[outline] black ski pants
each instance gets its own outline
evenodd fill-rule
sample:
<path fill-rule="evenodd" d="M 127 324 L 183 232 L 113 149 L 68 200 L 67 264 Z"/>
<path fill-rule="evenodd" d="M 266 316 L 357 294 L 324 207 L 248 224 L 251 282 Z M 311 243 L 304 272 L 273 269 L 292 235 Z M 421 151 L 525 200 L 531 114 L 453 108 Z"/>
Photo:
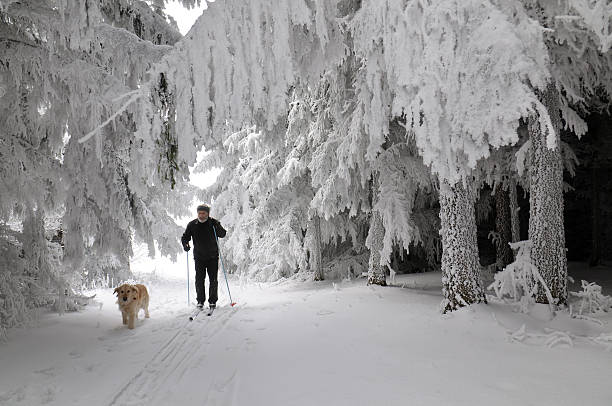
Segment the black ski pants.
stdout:
<path fill-rule="evenodd" d="M 218 298 L 218 281 L 217 277 L 218 271 L 218 258 L 203 260 L 195 258 L 195 263 L 196 275 L 195 280 L 197 296 L 197 303 L 203 303 L 206 301 L 205 282 L 206 273 L 208 273 L 209 281 L 209 305 L 216 305 Z"/>

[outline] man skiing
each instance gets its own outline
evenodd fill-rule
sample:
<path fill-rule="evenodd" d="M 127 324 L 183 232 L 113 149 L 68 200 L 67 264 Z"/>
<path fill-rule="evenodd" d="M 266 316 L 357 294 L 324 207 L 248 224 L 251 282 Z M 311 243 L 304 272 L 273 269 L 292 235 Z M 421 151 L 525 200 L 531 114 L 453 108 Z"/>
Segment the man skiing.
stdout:
<path fill-rule="evenodd" d="M 215 309 L 218 298 L 218 281 L 217 277 L 218 269 L 219 252 L 216 237 L 222 238 L 226 236 L 226 231 L 221 225 L 219 221 L 209 216 L 210 212 L 210 206 L 204 204 L 197 206 L 197 218 L 189 222 L 181 239 L 182 244 L 185 251 L 190 251 L 189 241 L 193 238 L 196 275 L 195 281 L 196 287 L 198 308 L 202 308 L 206 299 L 205 286 L 205 278 L 207 272 L 209 277 L 209 306 L 211 310 Z"/>

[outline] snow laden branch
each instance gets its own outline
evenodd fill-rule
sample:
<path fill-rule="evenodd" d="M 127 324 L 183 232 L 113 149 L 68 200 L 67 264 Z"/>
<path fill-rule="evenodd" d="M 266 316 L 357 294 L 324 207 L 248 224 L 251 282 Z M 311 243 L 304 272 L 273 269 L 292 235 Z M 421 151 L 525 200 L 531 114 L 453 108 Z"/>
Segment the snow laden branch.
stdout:
<path fill-rule="evenodd" d="M 129 96 L 129 100 L 126 102 L 118 109 L 107 119 L 99 125 L 94 129 L 82 137 L 77 140 L 81 144 L 87 141 L 102 129 L 116 118 L 122 114 L 129 106 L 145 95 L 141 89 L 137 89 L 116 98 L 113 101 L 121 100 Z"/>
<path fill-rule="evenodd" d="M 582 334 L 576 334 L 569 331 L 565 331 L 549 328 L 544 328 L 542 332 L 528 332 L 525 324 L 516 330 L 511 330 L 504 326 L 494 317 L 498 323 L 505 329 L 509 340 L 512 342 L 520 343 L 532 346 L 534 345 L 545 346 L 549 348 L 560 347 L 574 347 L 576 343 L 590 344 L 594 344 L 602 348 L 608 352 L 612 349 L 612 334 L 608 333 L 601 333 L 596 336 L 586 336 Z"/>
<path fill-rule="evenodd" d="M 36 302 L 35 298 L 59 297 L 61 291 L 81 288 L 83 280 L 93 283 L 128 274 L 132 243 L 136 239 L 145 241 L 154 254 L 158 247 L 164 255 L 175 255 L 180 249 L 178 227 L 170 216 L 185 212 L 185 196 L 194 192 L 179 181 L 171 192 L 163 166 L 166 161 L 175 171 L 173 179 L 185 180 L 188 167 L 174 160 L 174 139 L 138 130 L 158 117 L 159 127 L 171 125 L 159 109 L 142 102 L 156 96 L 157 86 L 148 86 L 150 68 L 170 51 L 181 36 L 165 19 L 162 1 L 153 8 L 147 2 L 130 0 L 108 1 L 52 0 L 3 1 L 0 10 L 0 88 L 0 128 L 5 130 L 0 136 L 0 154 L 12 157 L 0 162 L 0 172 L 4 174 L 0 187 L 0 218 L 14 220 L 15 226 L 0 229 L 1 268 L 14 270 L 2 278 L 0 290 L 13 289 L 15 297 L 0 303 L 0 329 L 24 323 L 34 308 L 48 305 L 47 299 Z M 53 220 L 51 225 L 31 227 L 32 221 Z M 101 258 L 116 258 L 108 267 Z M 62 235 L 53 243 L 47 240 L 57 233 Z M 56 307 L 61 311 L 68 305 L 65 301 Z M 33 208 L 35 220 L 27 209 Z"/>
<path fill-rule="evenodd" d="M 592 314 L 593 313 L 607 312 L 612 309 L 612 297 L 603 294 L 601 286 L 593 282 L 590 283 L 582 279 L 581 284 L 582 290 L 577 292 L 570 292 L 570 295 L 579 298 L 580 302 L 578 310 L 579 315 L 586 313 Z"/>
<path fill-rule="evenodd" d="M 510 243 L 510 247 L 517 252 L 515 261 L 507 266 L 504 270 L 499 272 L 494 275 L 494 282 L 489 285 L 487 289 L 495 291 L 496 296 L 500 299 L 507 297 L 514 302 L 520 303 L 520 310 L 526 313 L 529 312 L 531 304 L 535 303 L 534 299 L 540 289 L 544 290 L 551 306 L 555 303 L 550 290 L 539 271 L 533 264 L 531 258 L 532 243 L 528 240 L 514 243 Z"/>
<path fill-rule="evenodd" d="M 583 24 L 591 29 L 600 41 L 600 49 L 602 53 L 608 52 L 612 46 L 612 3 L 608 0 L 569 0 L 569 5 L 582 19 Z"/>
<path fill-rule="evenodd" d="M 509 150 L 520 141 L 526 146 L 518 153 L 518 166 L 529 170 L 532 141 L 521 140 L 516 128 L 529 116 L 539 127 L 542 148 L 559 149 L 557 119 L 550 112 L 562 109 L 566 127 L 582 134 L 587 129 L 574 104 L 590 99 L 579 91 L 579 75 L 560 75 L 555 70 L 564 58 L 550 51 L 551 44 L 565 50 L 574 46 L 549 38 L 564 30 L 542 29 L 551 25 L 529 14 L 525 1 L 434 0 L 430 1 L 387 0 L 363 2 L 257 0 L 249 2 L 230 0 L 213 2 L 186 38 L 152 70 L 152 76 L 166 76 L 168 98 L 159 98 L 169 107 L 168 113 L 156 117 L 158 105 L 150 103 L 136 137 L 154 150 L 149 140 L 163 140 L 173 165 L 192 164 L 201 146 L 213 152 L 204 162 L 224 165 L 218 183 L 204 193 L 214 198 L 226 224 L 246 232 L 227 239 L 236 268 L 247 267 L 251 275 L 264 268 L 263 279 L 302 270 L 311 239 L 324 245 L 346 238 L 361 250 L 368 228 L 376 238 L 366 239 L 375 266 L 388 264 L 392 255 L 406 252 L 415 245 L 438 238 L 439 221 L 417 224 L 419 210 L 437 211 L 438 185 L 442 185 L 441 211 L 444 279 L 449 310 L 484 299 L 480 280 L 473 204 L 483 181 L 474 168 L 504 147 Z M 298 250 L 274 264 L 258 259 L 283 247 Z M 554 88 L 564 95 L 555 107 L 542 101 L 542 93 Z M 274 240 L 275 229 L 288 237 L 283 241 Z M 393 122 L 401 122 L 402 131 L 393 130 Z M 508 161 L 515 167 L 513 151 L 508 153 Z M 587 74 L 589 89 L 597 81 Z"/>

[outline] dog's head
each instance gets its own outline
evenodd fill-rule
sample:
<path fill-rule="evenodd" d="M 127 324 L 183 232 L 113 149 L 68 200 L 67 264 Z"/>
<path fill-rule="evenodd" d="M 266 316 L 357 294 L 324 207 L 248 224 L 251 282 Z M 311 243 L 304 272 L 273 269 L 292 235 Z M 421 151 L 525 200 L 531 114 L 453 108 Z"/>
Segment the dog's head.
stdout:
<path fill-rule="evenodd" d="M 124 284 L 115 288 L 114 292 L 118 298 L 118 304 L 121 306 L 126 306 L 130 304 L 138 301 L 140 294 L 138 289 L 133 285 L 128 284 Z"/>

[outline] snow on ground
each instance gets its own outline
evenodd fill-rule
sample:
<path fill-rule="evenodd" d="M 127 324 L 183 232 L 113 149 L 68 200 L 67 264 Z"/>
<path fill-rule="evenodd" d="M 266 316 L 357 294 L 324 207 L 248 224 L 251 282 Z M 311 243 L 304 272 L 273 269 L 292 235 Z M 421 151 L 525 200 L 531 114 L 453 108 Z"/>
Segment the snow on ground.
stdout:
<path fill-rule="evenodd" d="M 202 314 L 191 323 L 186 303 L 185 262 L 158 266 L 155 274 L 141 274 L 151 293 L 151 319 L 140 319 L 133 331 L 124 327 L 111 289 L 97 290 L 99 305 L 91 305 L 81 312 L 58 316 L 51 313 L 41 318 L 38 327 L 11 332 L 9 343 L 0 344 L 0 405 L 440 405 L 612 405 L 612 354 L 604 344 L 588 339 L 612 332 L 612 317 L 605 315 L 602 326 L 592 321 L 570 319 L 565 311 L 549 322 L 513 312 L 508 305 L 495 301 L 446 315 L 440 314 L 440 273 L 397 275 L 394 287 L 366 287 L 363 279 L 339 282 L 304 282 L 296 279 L 270 284 L 243 285 L 232 279 L 232 294 L 238 306 L 230 307 L 220 278 L 220 307 L 211 319 Z"/>

